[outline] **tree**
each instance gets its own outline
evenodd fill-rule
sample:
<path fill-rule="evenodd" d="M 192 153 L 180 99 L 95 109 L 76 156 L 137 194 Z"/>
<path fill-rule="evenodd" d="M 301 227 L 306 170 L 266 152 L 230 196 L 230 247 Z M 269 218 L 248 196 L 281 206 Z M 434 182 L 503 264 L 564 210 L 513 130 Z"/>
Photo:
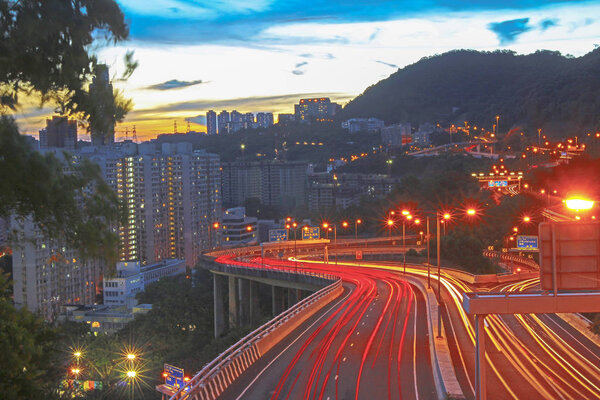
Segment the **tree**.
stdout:
<path fill-rule="evenodd" d="M 101 257 L 112 263 L 117 255 L 117 235 L 110 229 L 117 221 L 119 208 L 116 196 L 102 180 L 99 169 L 88 162 L 74 163 L 66 154 L 62 162 L 52 155 L 41 155 L 31 149 L 19 133 L 13 118 L 6 114 L 17 109 L 22 95 L 39 97 L 40 104 L 51 102 L 63 113 L 80 118 L 89 128 L 110 126 L 122 119 L 132 104 L 117 92 L 90 99 L 87 86 L 98 68 L 96 56 L 89 50 L 97 38 L 102 38 L 107 42 L 118 42 L 128 37 L 128 29 L 118 5 L 112 0 L 47 0 L 43 1 L 27 0 L 18 1 L 0 0 L 0 30 L 4 33 L 0 45 L 0 164 L 0 172 L 3 177 L 0 183 L 0 217 L 11 216 L 30 217 L 51 237 L 60 238 L 79 251 L 83 257 Z M 130 75 L 136 66 L 131 54 L 127 54 L 125 62 L 127 66 L 124 78 Z"/>
<path fill-rule="evenodd" d="M 57 351 L 54 345 L 56 337 L 56 332 L 41 320 L 26 310 L 16 310 L 12 303 L 9 282 L 4 274 L 0 274 L 0 366 L 0 392 L 4 399 L 24 399 L 43 398 L 48 399 L 55 398 L 59 374 L 64 371 L 55 363 Z"/>

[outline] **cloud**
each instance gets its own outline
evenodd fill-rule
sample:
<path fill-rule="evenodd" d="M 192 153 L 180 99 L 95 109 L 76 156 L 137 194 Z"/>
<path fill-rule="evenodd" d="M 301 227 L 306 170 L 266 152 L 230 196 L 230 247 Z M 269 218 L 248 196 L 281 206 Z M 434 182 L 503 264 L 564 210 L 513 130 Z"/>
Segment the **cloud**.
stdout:
<path fill-rule="evenodd" d="M 227 109 L 237 109 L 241 112 L 246 112 L 260 110 L 278 110 L 286 108 L 293 109 L 293 104 L 297 103 L 301 98 L 328 97 L 335 102 L 345 102 L 355 97 L 355 95 L 344 93 L 299 93 L 269 96 L 257 96 L 240 98 L 212 100 L 210 99 L 194 101 L 181 102 L 157 106 L 153 108 L 134 110 L 127 115 L 127 120 L 132 121 L 148 118 L 149 116 L 153 119 L 157 116 L 165 113 L 192 112 L 197 112 L 212 109 L 216 110 Z M 166 116 L 167 119 L 171 117 Z"/>
<path fill-rule="evenodd" d="M 532 29 L 532 27 L 528 25 L 529 21 L 529 18 L 522 18 L 518 19 L 510 20 L 499 22 L 494 22 L 489 24 L 487 27 L 497 35 L 501 45 L 509 44 L 515 42 L 517 37 L 522 34 Z"/>
<path fill-rule="evenodd" d="M 551 27 L 557 26 L 558 24 L 558 19 L 545 19 L 541 21 L 539 25 L 541 30 L 544 31 Z"/>
<path fill-rule="evenodd" d="M 378 27 L 370 36 L 368 40 L 371 41 L 373 41 L 378 35 L 381 31 L 380 27 L 379 29 Z"/>
<path fill-rule="evenodd" d="M 188 118 L 186 120 L 192 123 L 203 125 L 206 125 L 206 116 L 205 114 L 201 114 L 196 116 Z"/>
<path fill-rule="evenodd" d="M 152 90 L 168 90 L 179 89 L 196 85 L 203 83 L 203 80 L 185 81 L 180 81 L 176 79 L 171 80 L 161 83 L 157 84 L 146 87 L 145 89 Z"/>
<path fill-rule="evenodd" d="M 307 61 L 303 61 L 303 62 L 298 63 L 295 65 L 295 69 L 292 72 L 292 74 L 297 75 L 302 75 L 307 71 L 301 67 L 304 67 L 309 64 L 308 63 Z"/>
<path fill-rule="evenodd" d="M 375 60 L 375 62 L 388 66 L 392 68 L 398 69 L 400 67 L 397 65 L 392 63 L 388 63 L 380 60 Z"/>
<path fill-rule="evenodd" d="M 299 54 L 299 57 L 308 58 L 316 58 L 329 60 L 337 58 L 331 53 L 320 53 L 322 54 L 314 53 L 302 53 L 304 54 Z"/>

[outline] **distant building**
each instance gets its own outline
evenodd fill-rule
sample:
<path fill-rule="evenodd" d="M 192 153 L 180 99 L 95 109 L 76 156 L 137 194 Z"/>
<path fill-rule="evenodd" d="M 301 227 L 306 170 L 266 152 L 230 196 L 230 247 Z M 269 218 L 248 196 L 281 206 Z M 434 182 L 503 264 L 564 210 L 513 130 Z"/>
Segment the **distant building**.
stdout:
<path fill-rule="evenodd" d="M 257 114 L 256 119 L 256 127 L 261 128 L 267 128 L 273 125 L 274 124 L 273 117 L 273 113 L 263 112 L 261 112 Z"/>
<path fill-rule="evenodd" d="M 293 114 L 280 113 L 279 115 L 278 113 L 278 124 L 282 124 L 295 121 L 295 115 Z"/>
<path fill-rule="evenodd" d="M 412 138 L 411 123 L 400 123 L 384 127 L 381 130 L 381 140 L 384 145 L 393 147 L 397 147 L 408 144 L 412 143 Z"/>
<path fill-rule="evenodd" d="M 253 113 L 249 112 L 243 115 L 243 128 L 246 129 L 255 128 L 256 126 L 255 118 Z"/>
<path fill-rule="evenodd" d="M 46 119 L 46 128 L 39 131 L 40 147 L 41 149 L 54 147 L 57 148 L 65 148 L 73 151 L 77 145 L 77 122 L 74 120 L 69 120 L 68 117 L 54 116 L 50 119 Z"/>
<path fill-rule="evenodd" d="M 226 210 L 222 216 L 222 228 L 223 246 L 231 246 L 233 247 L 251 243 L 257 241 L 258 234 L 257 229 L 257 218 L 253 217 L 247 217 L 245 214 L 245 207 L 234 207 Z"/>
<path fill-rule="evenodd" d="M 206 120 L 207 134 L 210 135 L 216 135 L 217 133 L 217 114 L 213 110 L 209 110 L 206 114 Z"/>
<path fill-rule="evenodd" d="M 166 259 L 156 263 L 142 266 L 138 261 L 118 262 L 116 268 L 116 276 L 103 279 L 103 286 L 104 304 L 112 306 L 126 306 L 130 309 L 137 304 L 136 294 L 144 291 L 146 286 L 165 277 L 178 275 L 185 273 L 186 269 L 185 260 L 173 259 Z"/>
<path fill-rule="evenodd" d="M 374 133 L 379 132 L 384 126 L 384 121 L 376 118 L 354 118 L 342 122 L 341 127 L 349 130 L 349 133 L 365 132 Z"/>
<path fill-rule="evenodd" d="M 435 125 L 430 123 L 424 123 L 420 125 L 418 130 L 414 134 L 414 144 L 420 146 L 428 146 L 431 142 L 431 136 L 437 129 Z"/>
<path fill-rule="evenodd" d="M 152 304 L 143 304 L 137 305 L 132 308 L 128 308 L 124 306 L 92 305 L 75 305 L 67 304 L 60 307 L 60 314 L 57 319 L 60 321 L 69 321 L 87 323 L 90 331 L 95 334 L 100 333 L 108 334 L 115 333 L 126 326 L 130 322 L 138 315 L 145 314 L 149 312 L 152 308 Z"/>
<path fill-rule="evenodd" d="M 325 210 L 335 207 L 344 209 L 352 205 L 358 205 L 362 198 L 373 199 L 382 198 L 388 195 L 392 192 L 394 186 L 399 183 L 399 179 L 377 174 L 354 174 L 346 173 L 342 174 L 324 173 L 317 173 L 309 175 L 308 182 L 308 203 L 309 209 L 314 211 Z"/>
<path fill-rule="evenodd" d="M 223 134 L 227 134 L 231 132 L 230 121 L 230 115 L 228 111 L 224 110 L 218 114 L 218 134 L 223 135 Z"/>
<path fill-rule="evenodd" d="M 109 79 L 109 68 L 105 65 L 97 65 L 98 74 L 93 79 L 89 87 L 89 95 L 92 100 L 113 98 L 113 87 Z M 92 127 L 91 136 L 92 145 L 97 146 L 113 145 L 115 143 L 114 136 L 114 125 L 109 127 L 104 131 L 99 131 Z M 112 116 L 106 115 L 105 118 L 109 118 Z"/>
<path fill-rule="evenodd" d="M 309 98 L 305 99 L 301 99 L 298 104 L 295 105 L 295 120 L 303 122 L 304 121 L 333 121 L 332 117 L 341 110 L 341 106 L 336 103 L 332 103 L 329 98 Z"/>
<path fill-rule="evenodd" d="M 237 161 L 222 164 L 222 191 L 224 204 L 241 205 L 247 198 L 259 198 L 262 204 L 280 206 L 286 208 L 292 208 L 297 205 L 306 204 L 306 186 L 308 163 L 304 162 L 264 161 L 257 161 L 251 162 Z"/>
<path fill-rule="evenodd" d="M 244 128 L 244 115 L 239 112 L 235 110 L 232 110 L 230 116 L 230 125 L 231 127 L 230 132 L 236 132 Z"/>

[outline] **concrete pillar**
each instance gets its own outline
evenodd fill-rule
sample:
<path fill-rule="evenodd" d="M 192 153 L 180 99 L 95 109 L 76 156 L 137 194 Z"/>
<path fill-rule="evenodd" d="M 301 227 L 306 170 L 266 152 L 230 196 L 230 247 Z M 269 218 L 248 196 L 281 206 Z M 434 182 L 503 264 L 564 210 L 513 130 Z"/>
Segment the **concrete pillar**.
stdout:
<path fill-rule="evenodd" d="M 485 319 L 486 315 L 475 314 L 476 354 L 475 391 L 475 396 L 476 400 L 486 400 L 487 396 L 486 373 L 485 344 Z"/>
<path fill-rule="evenodd" d="M 297 303 L 298 299 L 297 294 L 297 289 L 292 288 L 288 288 L 287 290 L 288 294 L 288 308 L 293 306 L 293 305 Z"/>
<path fill-rule="evenodd" d="M 250 324 L 250 281 L 246 279 L 239 279 L 238 289 L 239 313 L 239 320 L 240 326 L 246 326 Z"/>
<path fill-rule="evenodd" d="M 222 336 L 225 332 L 225 312 L 224 295 L 225 277 L 217 274 L 213 274 L 214 300 L 214 334 L 215 338 Z"/>
<path fill-rule="evenodd" d="M 237 278 L 229 276 L 228 284 L 229 288 L 228 292 L 229 306 L 229 329 L 233 329 L 238 327 L 238 314 L 237 295 L 236 284 Z"/>
<path fill-rule="evenodd" d="M 275 286 L 272 286 L 272 308 L 273 316 L 275 316 L 283 312 L 284 308 L 284 301 L 283 288 Z"/>
<path fill-rule="evenodd" d="M 258 294 L 258 283 L 254 281 L 250 281 L 250 289 L 249 287 L 250 295 L 250 307 L 249 311 L 250 315 L 250 325 L 255 326 L 258 324 L 260 317 L 259 301 Z"/>

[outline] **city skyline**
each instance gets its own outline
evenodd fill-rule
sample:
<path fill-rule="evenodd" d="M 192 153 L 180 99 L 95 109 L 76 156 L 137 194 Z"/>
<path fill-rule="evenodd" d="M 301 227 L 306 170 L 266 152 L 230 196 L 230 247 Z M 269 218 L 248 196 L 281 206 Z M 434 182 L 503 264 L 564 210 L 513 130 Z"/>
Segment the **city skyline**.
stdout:
<path fill-rule="evenodd" d="M 117 128 L 116 139 L 122 140 L 125 129 L 136 125 L 138 140 L 145 140 L 173 131 L 173 120 L 177 121 L 181 131 L 185 131 L 186 120 L 190 121 L 192 130 L 205 131 L 205 115 L 208 110 L 235 109 L 242 113 L 252 112 L 293 113 L 293 105 L 302 97 L 327 97 L 343 105 L 371 85 L 385 78 L 397 70 L 424 57 L 460 48 L 490 51 L 498 49 L 512 50 L 524 55 L 543 48 L 577 56 L 591 52 L 599 41 L 600 22 L 589 16 L 600 14 L 600 5 L 585 1 L 569 2 L 462 2 L 456 5 L 443 1 L 394 4 L 381 1 L 369 5 L 317 2 L 308 7 L 300 7 L 294 2 L 257 1 L 193 2 L 162 0 L 149 5 L 135 0 L 119 1 L 130 24 L 130 40 L 116 47 L 109 46 L 98 49 L 99 60 L 108 64 L 112 75 L 118 76 L 123 69 L 120 61 L 127 50 L 133 50 L 140 66 L 128 81 L 114 83 L 136 104 L 123 123 Z M 52 107 L 39 108 L 34 101 L 25 103 L 16 115 L 23 133 L 36 135 L 52 113 Z"/>

